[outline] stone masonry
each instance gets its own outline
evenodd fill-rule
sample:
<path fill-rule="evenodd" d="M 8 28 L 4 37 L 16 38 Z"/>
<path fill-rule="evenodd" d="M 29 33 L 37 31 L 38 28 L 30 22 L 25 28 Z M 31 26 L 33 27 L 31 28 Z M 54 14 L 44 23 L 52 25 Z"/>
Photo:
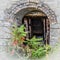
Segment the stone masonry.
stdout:
<path fill-rule="evenodd" d="M 11 26 L 11 23 L 9 23 L 9 21 L 8 21 L 9 19 L 6 20 L 6 16 L 8 16 L 8 15 L 6 15 L 6 11 L 7 11 L 7 9 L 9 9 L 10 7 L 12 7 L 10 10 L 13 9 L 14 7 L 12 7 L 14 3 L 18 3 L 18 0 L 2 0 L 2 1 L 0 1 L 0 45 L 6 45 L 6 42 L 8 42 L 11 36 L 8 32 L 10 32 L 10 29 L 8 29 Z M 60 8 L 59 8 L 60 5 L 59 3 L 60 1 L 59 0 L 54 0 L 52 1 L 52 0 L 37 0 L 35 1 L 35 0 L 32 0 L 32 2 L 41 3 L 42 2 L 46 4 L 49 6 L 49 8 L 51 8 L 52 12 L 50 13 L 55 14 L 56 16 L 55 18 L 56 18 L 57 22 L 56 24 L 54 24 L 53 23 L 51 24 L 51 29 L 50 29 L 51 32 L 50 32 L 51 35 L 50 35 L 50 41 L 51 43 L 49 43 L 53 46 L 57 43 L 60 36 L 59 34 L 60 34 L 59 31 L 60 31 L 60 27 L 59 26 L 60 25 L 60 20 L 59 20 L 60 19 Z M 24 2 L 28 2 L 31 1 L 31 0 L 20 0 L 20 2 L 19 3 L 22 3 L 22 2 L 24 3 Z M 14 15 L 14 11 L 17 11 L 15 10 L 13 11 L 13 10 L 12 11 Z M 12 16 L 10 15 L 11 17 L 10 18 L 12 18 L 13 17 L 13 15 Z M 46 12 L 45 10 L 44 12 Z M 55 12 L 53 13 L 53 11 Z M 14 5 L 15 6 L 15 5 Z M 17 8 L 16 8 L 17 9 Z M 9 11 L 8 11 L 9 12 Z M 10 21 L 11 21 L 11 20 Z"/>

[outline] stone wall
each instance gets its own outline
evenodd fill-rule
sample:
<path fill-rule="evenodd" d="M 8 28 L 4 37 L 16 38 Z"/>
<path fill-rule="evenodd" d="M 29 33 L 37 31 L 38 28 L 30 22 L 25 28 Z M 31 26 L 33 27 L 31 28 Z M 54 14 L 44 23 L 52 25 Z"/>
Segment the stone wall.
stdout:
<path fill-rule="evenodd" d="M 6 42 L 8 42 L 10 38 L 11 35 L 9 33 L 6 33 L 11 31 L 8 29 L 11 25 L 9 22 L 5 20 L 5 14 L 4 11 L 5 11 L 5 9 L 11 7 L 12 4 L 19 0 L 2 0 L 2 1 L 0 1 L 0 45 L 6 45 Z M 60 31 L 59 27 L 60 28 L 59 24 L 60 25 L 60 20 L 59 20 L 60 19 L 60 8 L 59 7 L 60 6 L 60 1 L 59 0 L 39 0 L 49 5 L 50 8 L 56 13 L 56 16 L 57 16 L 57 24 L 51 24 L 51 30 L 50 29 L 51 33 L 50 34 L 52 35 L 50 37 L 51 37 L 50 41 L 51 41 L 51 45 L 53 45 L 54 47 L 55 43 L 58 41 L 58 38 L 60 37 L 60 34 L 59 31 Z M 23 2 L 23 0 L 20 1 Z M 25 2 L 26 0 L 24 0 Z M 32 1 L 35 1 L 35 0 Z M 27 1 L 28 1 L 28 0 Z"/>

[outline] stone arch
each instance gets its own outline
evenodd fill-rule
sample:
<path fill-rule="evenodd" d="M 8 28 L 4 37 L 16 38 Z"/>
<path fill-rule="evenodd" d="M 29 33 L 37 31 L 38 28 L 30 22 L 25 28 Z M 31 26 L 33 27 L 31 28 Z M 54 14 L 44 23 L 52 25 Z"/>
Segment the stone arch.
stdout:
<path fill-rule="evenodd" d="M 49 21 L 53 23 L 53 22 L 56 22 L 58 20 L 56 19 L 56 15 L 55 15 L 54 11 L 51 10 L 51 8 L 49 8 L 49 6 L 46 4 L 45 3 L 41 2 L 40 3 L 36 3 L 36 2 L 25 2 L 25 3 L 20 3 L 20 2 L 18 2 L 12 5 L 13 6 L 6 10 L 7 13 L 6 15 L 8 19 L 12 19 L 12 20 L 15 20 L 16 16 L 19 15 L 16 20 L 19 19 L 19 16 L 20 16 L 20 21 L 22 20 L 22 18 L 27 13 L 34 10 L 38 10 L 44 12 L 47 16 L 49 20 Z M 18 13 L 20 13 L 18 14 Z M 23 14 L 24 13 L 24 14 Z M 19 14 L 20 14 L 20 15 Z"/>
<path fill-rule="evenodd" d="M 50 23 L 54 23 L 57 22 L 57 19 L 54 11 L 46 4 L 45 3 L 41 2 L 40 3 L 36 3 L 36 2 L 23 2 L 23 3 L 21 3 L 19 1 L 15 3 L 10 8 L 5 10 L 5 15 L 7 15 L 5 16 L 6 20 L 9 20 L 9 21 L 14 21 L 14 22 L 16 21 L 19 22 L 20 21 L 20 25 L 22 21 L 22 18 L 24 17 L 25 14 L 29 13 L 30 11 L 37 10 L 41 11 L 46 14 L 50 22 Z M 51 45 L 53 44 L 54 41 L 52 42 L 50 41 L 51 42 Z M 55 45 L 55 42 L 54 45 Z M 18 21 L 18 20 L 20 20 Z M 24 14 L 23 14 L 24 13 Z M 20 15 L 19 14 L 20 14 Z M 19 15 L 19 16 L 18 16 Z M 19 18 L 20 17 L 20 18 Z"/>

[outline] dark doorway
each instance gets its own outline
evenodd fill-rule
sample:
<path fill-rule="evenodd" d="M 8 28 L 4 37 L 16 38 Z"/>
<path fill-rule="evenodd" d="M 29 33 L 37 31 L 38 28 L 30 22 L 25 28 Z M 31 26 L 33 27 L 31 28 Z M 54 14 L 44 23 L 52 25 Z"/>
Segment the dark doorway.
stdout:
<path fill-rule="evenodd" d="M 47 16 L 24 16 L 23 21 L 22 21 L 25 26 L 26 26 L 26 30 L 24 30 L 28 32 L 28 33 L 26 37 L 26 38 L 30 38 L 29 39 L 33 37 L 34 36 L 36 36 L 36 38 L 43 38 L 44 44 L 46 44 L 46 40 L 49 45 L 49 41 L 50 37 L 49 39 L 50 35 L 50 26 Z M 49 31 L 49 32 L 48 33 L 48 31 Z"/>
<path fill-rule="evenodd" d="M 33 17 L 35 18 L 31 17 L 31 37 L 36 36 L 38 38 L 43 37 L 44 33 L 43 32 L 43 19 L 40 17 Z"/>

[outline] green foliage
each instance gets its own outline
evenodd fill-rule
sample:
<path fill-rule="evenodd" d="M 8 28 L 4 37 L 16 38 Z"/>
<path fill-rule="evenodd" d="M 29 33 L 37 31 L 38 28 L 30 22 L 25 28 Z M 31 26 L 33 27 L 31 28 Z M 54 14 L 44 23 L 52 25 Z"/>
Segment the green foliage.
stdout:
<path fill-rule="evenodd" d="M 14 40 L 18 40 L 18 44 L 23 43 L 23 40 L 22 42 L 21 38 L 26 36 L 27 33 L 24 31 L 25 27 L 24 25 L 19 26 L 21 27 L 16 27 L 12 28 L 13 40 L 14 42 Z"/>
<path fill-rule="evenodd" d="M 19 36 L 21 37 L 22 35 L 22 37 L 26 36 L 27 32 L 23 31 L 25 30 L 25 26 L 23 25 L 18 28 L 18 33 L 20 33 Z"/>
<path fill-rule="evenodd" d="M 44 56 L 45 54 L 46 56 L 46 51 L 44 47 L 38 47 L 40 48 L 35 51 L 36 50 L 32 50 L 32 52 L 31 57 L 34 58 L 39 58 Z"/>
<path fill-rule="evenodd" d="M 41 44 L 42 43 L 37 41 L 42 41 L 44 39 L 42 38 L 36 38 L 34 35 L 34 37 L 26 41 L 26 42 L 30 48 L 35 49 L 40 48 L 37 46 Z"/>
<path fill-rule="evenodd" d="M 40 58 L 46 55 L 46 53 L 48 53 L 51 49 L 52 48 L 48 45 L 44 45 L 42 41 L 44 39 L 42 38 L 37 38 L 34 36 L 33 38 L 26 41 L 27 44 L 30 48 L 31 49 L 33 50 L 29 53 L 31 53 L 31 57 L 34 58 Z M 39 42 L 40 41 L 42 42 Z M 41 46 L 41 44 L 42 44 L 42 45 Z"/>
<path fill-rule="evenodd" d="M 51 47 L 50 46 L 46 44 L 45 46 L 42 41 L 43 41 L 43 38 L 37 38 L 34 36 L 33 38 L 26 40 L 26 41 L 21 39 L 21 38 L 26 36 L 27 32 L 23 31 L 25 30 L 25 26 L 23 25 L 19 27 L 14 27 L 12 30 L 13 37 L 13 41 L 16 40 L 18 41 L 18 45 L 20 45 L 24 43 L 26 43 L 28 45 L 24 47 L 26 48 L 23 48 L 27 54 L 28 55 L 27 49 L 28 49 L 28 50 L 31 55 L 30 57 L 35 58 L 40 58 L 46 55 L 46 53 L 48 53 L 51 49 Z M 22 46 L 21 45 L 21 47 L 22 47 Z M 27 47 L 27 46 L 28 46 L 29 47 Z M 29 51 L 30 50 L 32 51 Z"/>
<path fill-rule="evenodd" d="M 21 37 L 26 36 L 26 32 L 23 30 L 25 29 L 24 25 L 19 26 L 21 27 L 14 27 L 12 30 L 13 35 L 18 37 L 19 35 L 20 37 L 23 36 Z"/>
<path fill-rule="evenodd" d="M 48 53 L 50 53 L 48 52 L 52 49 L 51 48 L 49 45 L 47 46 L 40 47 L 36 50 L 32 50 L 32 52 L 31 57 L 34 58 L 40 58 L 44 56 Z M 47 48 L 47 49 L 46 50 L 46 48 Z"/>

